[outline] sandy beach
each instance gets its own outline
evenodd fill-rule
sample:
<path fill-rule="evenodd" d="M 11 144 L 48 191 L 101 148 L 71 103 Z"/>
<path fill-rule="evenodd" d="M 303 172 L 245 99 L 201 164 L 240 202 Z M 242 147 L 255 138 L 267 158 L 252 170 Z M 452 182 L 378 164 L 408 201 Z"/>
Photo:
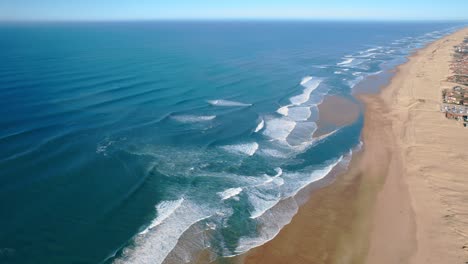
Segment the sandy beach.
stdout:
<path fill-rule="evenodd" d="M 363 94 L 358 96 L 365 105 L 365 118 L 362 136 L 364 146 L 362 151 L 354 155 L 348 171 L 338 176 L 332 184 L 313 192 L 309 201 L 302 206 L 290 224 L 283 228 L 275 239 L 237 259 L 244 263 L 417 263 L 465 263 L 468 259 L 468 147 L 468 130 L 455 121 L 446 119 L 440 111 L 441 89 L 451 85 L 444 81 L 450 73 L 449 63 L 452 59 L 453 47 L 461 42 L 468 34 L 468 27 L 451 35 L 436 41 L 412 55 L 407 63 L 399 66 L 389 84 L 378 94 Z"/>

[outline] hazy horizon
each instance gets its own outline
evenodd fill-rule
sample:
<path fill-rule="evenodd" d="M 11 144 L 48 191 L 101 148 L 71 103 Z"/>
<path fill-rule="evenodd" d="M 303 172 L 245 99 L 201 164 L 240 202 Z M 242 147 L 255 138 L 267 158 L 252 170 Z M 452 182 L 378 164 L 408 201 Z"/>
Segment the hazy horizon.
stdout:
<path fill-rule="evenodd" d="M 4 20 L 0 19 L 0 23 L 133 23 L 156 22 L 340 22 L 363 23 L 367 22 L 388 23 L 455 23 L 468 23 L 468 19 L 412 19 L 391 20 L 365 19 L 312 19 L 303 18 L 305 19 L 297 18 L 270 18 L 266 19 L 258 18 L 204 18 L 195 19 L 197 18 L 185 19 L 180 18 L 168 19 L 170 18 L 163 19 L 159 19 L 101 19 L 87 20 L 83 19 L 67 20 L 52 19 L 48 20 L 44 19 Z"/>
<path fill-rule="evenodd" d="M 31 0 L 5 0 L 0 3 L 0 21 L 104 21 L 193 20 L 274 20 L 363 21 L 467 21 L 468 17 L 465 11 L 468 10 L 468 2 L 461 3 L 455 0 L 435 1 L 430 2 L 418 0 L 409 2 L 402 0 L 383 3 L 369 0 L 358 0 L 354 1 L 334 0 L 323 3 L 302 0 L 282 1 L 273 0 L 269 1 L 263 0 L 228 2 L 223 2 L 211 0 L 202 0 L 195 3 L 187 0 L 173 1 L 169 3 L 156 2 L 148 0 L 142 0 L 137 3 L 133 2 L 105 0 L 98 2 L 87 0 L 72 3 L 59 0 L 44 0 L 39 3 Z"/>

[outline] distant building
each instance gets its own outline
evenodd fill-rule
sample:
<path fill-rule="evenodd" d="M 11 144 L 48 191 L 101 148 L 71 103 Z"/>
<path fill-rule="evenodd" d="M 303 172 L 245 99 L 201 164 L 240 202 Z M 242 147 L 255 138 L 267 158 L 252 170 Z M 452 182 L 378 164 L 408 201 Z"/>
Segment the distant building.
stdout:
<path fill-rule="evenodd" d="M 449 89 L 444 89 L 442 92 L 442 99 L 443 103 L 441 106 L 441 111 L 445 113 L 445 117 L 449 119 L 454 119 L 462 123 L 464 127 L 468 127 L 468 38 L 465 38 L 464 43 L 454 47 L 455 51 L 453 55 L 453 60 L 450 66 L 453 75 L 449 76 L 447 79 L 448 82 L 459 84 Z"/>
<path fill-rule="evenodd" d="M 463 103 L 463 101 L 461 93 L 458 91 L 448 91 L 450 92 L 446 92 L 444 98 L 445 103 L 451 104 L 455 104 L 459 105 Z"/>

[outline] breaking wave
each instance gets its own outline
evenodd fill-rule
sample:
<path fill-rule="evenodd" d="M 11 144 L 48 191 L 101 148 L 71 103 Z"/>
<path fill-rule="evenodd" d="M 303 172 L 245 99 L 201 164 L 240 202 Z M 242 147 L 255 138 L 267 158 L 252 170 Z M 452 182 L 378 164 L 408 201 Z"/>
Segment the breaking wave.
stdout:
<path fill-rule="evenodd" d="M 244 103 L 235 101 L 224 100 L 220 99 L 218 100 L 212 100 L 206 101 L 210 104 L 214 106 L 235 107 L 250 106 L 253 104 Z"/>
<path fill-rule="evenodd" d="M 193 123 L 210 121 L 216 118 L 216 116 L 214 115 L 205 116 L 187 115 L 179 115 L 175 116 L 172 116 L 173 119 L 179 122 L 184 123 Z"/>
<path fill-rule="evenodd" d="M 264 127 L 265 123 L 263 119 L 261 119 L 254 131 L 254 132 L 258 133 L 257 132 L 261 131 Z"/>
<path fill-rule="evenodd" d="M 286 103 L 268 113 L 255 112 L 257 105 L 243 112 L 258 119 L 253 135 L 251 123 L 244 131 L 238 132 L 244 137 L 228 145 L 204 148 L 196 146 L 195 152 L 180 148 L 176 154 L 174 150 L 164 150 L 148 156 L 157 158 L 158 171 L 171 172 L 168 182 L 185 183 L 190 194 L 182 198 L 160 202 L 156 207 L 156 217 L 144 230 L 135 236 L 134 243 L 123 250 L 121 258 L 117 259 L 115 263 L 162 263 L 171 259 L 173 263 L 184 263 L 190 261 L 190 255 L 193 251 L 207 249 L 212 255 L 227 256 L 241 254 L 254 247 L 259 246 L 274 238 L 284 226 L 288 224 L 297 212 L 298 205 L 294 197 L 305 187 L 326 177 L 338 164 L 349 163 L 351 153 L 362 146 L 359 145 L 346 156 L 340 152 L 339 157 L 320 164 L 311 165 L 295 158 L 299 153 L 314 154 L 305 151 L 317 144 L 326 147 L 326 139 L 334 135 L 340 137 L 339 128 L 318 137 L 313 137 L 317 130 L 317 106 L 325 95 L 324 91 L 329 83 L 322 85 L 322 79 L 307 75 L 299 82 L 301 90 L 289 97 Z M 397 47 L 388 48 L 377 46 L 341 58 L 341 62 L 321 68 L 326 68 L 337 75 L 332 77 L 345 87 L 354 85 L 370 74 L 378 74 L 375 60 L 385 60 L 389 51 L 399 51 Z M 209 114 L 204 116 L 189 115 L 171 116 L 178 122 L 186 123 L 207 122 L 218 117 Z M 252 104 L 220 99 L 207 101 L 210 105 L 218 107 L 244 107 Z M 97 151 L 104 153 L 112 144 L 112 151 L 116 144 L 109 141 L 99 145 Z M 234 229 L 239 220 L 253 228 L 248 231 Z M 210 108 L 221 120 L 224 114 L 221 108 Z M 408 45 L 415 40 L 403 39 L 394 45 Z M 232 134 L 222 139 L 233 141 Z M 212 133 L 223 134 L 224 130 L 220 129 Z M 178 193 L 179 189 L 172 187 L 171 191 Z M 223 236 L 221 229 L 230 235 Z"/>
<path fill-rule="evenodd" d="M 266 136 L 279 141 L 286 141 L 286 140 L 289 135 L 294 129 L 297 123 L 293 121 L 285 118 L 274 118 L 269 120 L 268 121 L 267 119 L 265 128 L 262 133 Z"/>
<path fill-rule="evenodd" d="M 317 94 L 313 102 L 311 102 L 312 93 L 320 86 L 322 79 L 307 76 L 303 78 L 300 83 L 304 88 L 301 94 L 293 96 L 288 99 L 292 104 L 282 106 L 275 111 L 283 117 L 271 117 L 265 120 L 265 128 L 262 134 L 288 148 L 287 152 L 292 153 L 302 152 L 314 143 L 312 136 L 317 128 L 314 118 L 311 121 L 312 115 L 317 116 L 318 111 L 317 102 L 320 102 L 324 94 Z M 282 150 L 276 149 L 266 149 L 261 151 L 267 155 L 275 157 L 288 156 Z"/>
<path fill-rule="evenodd" d="M 121 258 L 117 259 L 113 262 L 119 264 L 138 263 L 162 263 L 176 246 L 181 236 L 192 226 L 197 223 L 210 217 L 209 211 L 208 210 L 186 200 L 179 200 L 176 205 L 172 204 L 169 207 L 174 210 L 162 221 L 147 231 L 139 234 L 135 237 L 133 246 L 125 248 Z"/>
<path fill-rule="evenodd" d="M 307 76 L 303 78 L 300 83 L 302 85 L 304 85 L 308 82 L 314 78 L 311 76 Z"/>
<path fill-rule="evenodd" d="M 237 195 L 241 193 L 243 189 L 239 187 L 237 188 L 230 188 L 223 191 L 217 193 L 221 198 L 223 201 L 231 198 L 235 198 Z"/>
<path fill-rule="evenodd" d="M 350 64 L 356 59 L 354 58 L 348 58 L 343 61 L 336 64 L 339 66 L 341 66 Z"/>
<path fill-rule="evenodd" d="M 148 227 L 141 232 L 140 233 L 141 235 L 145 234 L 152 229 L 159 225 L 173 213 L 178 209 L 184 200 L 184 198 L 180 198 L 179 200 L 169 201 L 164 201 L 157 205 L 156 208 L 157 216 Z"/>
<path fill-rule="evenodd" d="M 312 79 L 312 78 L 303 84 L 301 81 L 301 85 L 305 87 L 305 88 L 301 94 L 290 98 L 290 102 L 294 105 L 300 105 L 306 103 L 310 98 L 311 93 L 319 86 L 322 81 L 323 80 L 317 79 Z"/>
<path fill-rule="evenodd" d="M 259 147 L 259 145 L 257 142 L 254 142 L 250 143 L 240 144 L 234 145 L 230 145 L 222 146 L 221 148 L 229 152 L 234 153 L 241 154 L 245 154 L 249 156 L 253 156 L 255 154 Z"/>
<path fill-rule="evenodd" d="M 327 176 L 336 165 L 343 161 L 343 156 L 342 156 L 327 166 L 309 173 L 304 172 L 284 174 L 285 181 L 291 184 L 280 186 L 277 193 L 269 194 L 261 191 L 257 191 L 249 195 L 249 202 L 254 205 L 255 209 L 251 214 L 251 219 L 256 219 L 259 223 L 256 236 L 246 236 L 241 238 L 235 252 L 237 254 L 241 254 L 253 248 L 264 244 L 274 238 L 284 226 L 289 223 L 298 210 L 298 205 L 293 197 L 301 190 L 312 183 L 320 180 Z M 288 178 L 292 181 L 287 181 Z"/>

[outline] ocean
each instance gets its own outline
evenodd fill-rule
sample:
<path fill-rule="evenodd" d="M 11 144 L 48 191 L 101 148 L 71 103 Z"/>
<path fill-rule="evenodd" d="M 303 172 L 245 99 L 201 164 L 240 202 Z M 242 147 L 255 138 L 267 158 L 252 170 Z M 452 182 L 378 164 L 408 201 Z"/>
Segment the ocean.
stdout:
<path fill-rule="evenodd" d="M 272 239 L 299 209 L 294 198 L 299 191 L 324 178 L 337 166 L 346 167 L 353 152 L 360 148 L 360 134 L 363 123 L 362 113 L 350 124 L 335 127 L 324 135 L 316 135 L 320 104 L 329 96 L 338 96 L 359 104 L 353 95 L 355 86 L 370 76 L 384 76 L 414 50 L 457 29 L 459 24 L 444 22 L 400 22 L 224 21 L 156 21 L 152 22 L 38 23 L 0 23 L 0 248 L 0 263 L 186 263 L 203 251 L 206 259 L 212 260 L 241 254 Z"/>

